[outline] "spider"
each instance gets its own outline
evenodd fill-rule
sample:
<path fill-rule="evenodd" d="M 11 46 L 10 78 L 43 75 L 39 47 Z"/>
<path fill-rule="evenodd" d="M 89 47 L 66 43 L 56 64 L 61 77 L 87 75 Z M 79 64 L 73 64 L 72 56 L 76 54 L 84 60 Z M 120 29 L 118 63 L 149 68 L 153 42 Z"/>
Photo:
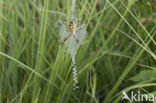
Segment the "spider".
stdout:
<path fill-rule="evenodd" d="M 81 46 L 80 43 L 80 41 L 77 37 L 76 32 L 82 28 L 78 27 L 78 25 L 72 21 L 70 21 L 69 24 L 66 24 L 67 28 L 67 32 L 69 32 L 69 33 L 59 44 L 59 45 L 63 43 L 71 36 L 73 36 L 78 44 L 79 44 L 79 46 Z M 79 21 L 78 20 L 78 22 L 79 22 Z"/>

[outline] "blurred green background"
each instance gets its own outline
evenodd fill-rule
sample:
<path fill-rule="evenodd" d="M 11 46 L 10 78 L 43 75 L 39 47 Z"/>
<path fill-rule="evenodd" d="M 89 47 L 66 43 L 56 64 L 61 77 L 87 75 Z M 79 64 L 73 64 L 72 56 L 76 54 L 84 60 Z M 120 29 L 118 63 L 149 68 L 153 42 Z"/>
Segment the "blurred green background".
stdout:
<path fill-rule="evenodd" d="M 145 94 L 151 93 L 156 95 L 156 26 L 156 0 L 76 0 L 74 16 L 80 20 L 80 24 L 86 24 L 87 28 L 87 38 L 84 42 L 81 48 L 78 49 L 76 56 L 76 64 L 78 72 L 77 78 L 79 82 L 77 92 L 73 91 L 73 86 L 72 61 L 69 53 L 66 53 L 64 48 L 58 48 L 60 38 L 59 35 L 59 24 L 61 20 L 64 23 L 69 22 L 71 14 L 72 0 L 0 0 L 0 77 L 0 103 L 121 103 L 122 91 L 130 92 L 132 90 L 137 92 L 138 90 Z M 147 103 L 145 102 L 136 102 L 139 103 Z"/>

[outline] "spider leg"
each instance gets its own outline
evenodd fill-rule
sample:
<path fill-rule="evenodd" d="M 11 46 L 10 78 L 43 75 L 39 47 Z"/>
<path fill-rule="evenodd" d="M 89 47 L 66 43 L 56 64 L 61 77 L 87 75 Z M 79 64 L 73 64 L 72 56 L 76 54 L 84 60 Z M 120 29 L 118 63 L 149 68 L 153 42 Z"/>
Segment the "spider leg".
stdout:
<path fill-rule="evenodd" d="M 76 33 L 77 32 L 80 30 L 82 30 L 82 28 L 86 25 L 84 25 L 77 27 Z"/>
<path fill-rule="evenodd" d="M 80 20 L 78 18 L 77 23 L 78 26 L 80 24 Z"/>
<path fill-rule="evenodd" d="M 66 41 L 72 34 L 70 33 L 69 35 L 62 40 L 59 44 L 60 45 Z"/>
<path fill-rule="evenodd" d="M 83 28 L 81 27 L 80 27 L 75 31 L 77 32 Z"/>
<path fill-rule="evenodd" d="M 73 35 L 79 45 L 79 47 L 80 45 L 81 47 L 80 42 L 76 35 L 74 33 Z"/>

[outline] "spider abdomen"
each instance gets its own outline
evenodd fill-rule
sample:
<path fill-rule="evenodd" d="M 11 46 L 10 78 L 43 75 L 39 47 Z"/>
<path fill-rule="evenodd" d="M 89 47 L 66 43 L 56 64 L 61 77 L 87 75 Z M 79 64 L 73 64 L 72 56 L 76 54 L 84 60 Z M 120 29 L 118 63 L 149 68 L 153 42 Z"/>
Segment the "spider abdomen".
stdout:
<path fill-rule="evenodd" d="M 77 30 L 77 26 L 76 25 L 72 20 L 67 26 L 68 31 L 71 32 L 75 32 Z"/>

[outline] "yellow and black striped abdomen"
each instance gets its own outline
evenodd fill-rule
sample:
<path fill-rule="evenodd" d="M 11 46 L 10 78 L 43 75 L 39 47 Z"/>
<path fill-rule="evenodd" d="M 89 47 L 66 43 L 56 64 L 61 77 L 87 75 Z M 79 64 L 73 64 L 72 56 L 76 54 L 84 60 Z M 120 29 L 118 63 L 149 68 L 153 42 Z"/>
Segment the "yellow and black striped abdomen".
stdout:
<path fill-rule="evenodd" d="M 77 30 L 77 26 L 76 25 L 72 20 L 67 26 L 68 31 L 71 32 L 75 32 Z"/>

